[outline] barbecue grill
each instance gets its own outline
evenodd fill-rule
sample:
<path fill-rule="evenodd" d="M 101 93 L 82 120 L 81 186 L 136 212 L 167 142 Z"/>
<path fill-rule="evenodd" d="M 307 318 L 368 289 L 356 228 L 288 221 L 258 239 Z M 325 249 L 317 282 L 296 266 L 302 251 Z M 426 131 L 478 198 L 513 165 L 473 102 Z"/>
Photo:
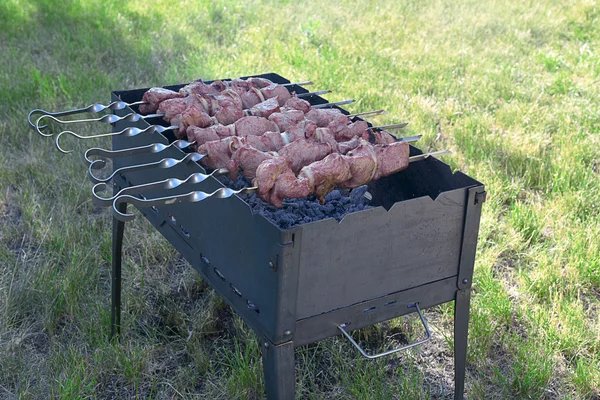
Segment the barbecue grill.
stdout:
<path fill-rule="evenodd" d="M 455 399 L 463 399 L 470 295 L 481 209 L 486 194 L 483 184 L 460 172 L 453 173 L 448 165 L 431 156 L 412 164 L 406 170 L 369 183 L 370 208 L 348 214 L 340 221 L 328 218 L 282 229 L 263 215 L 253 212 L 243 196 L 234 194 L 226 200 L 208 197 L 199 204 L 183 202 L 138 208 L 140 213 L 170 242 L 256 333 L 261 344 L 266 391 L 268 399 L 293 399 L 295 380 L 294 348 L 336 335 L 345 335 L 365 357 L 374 358 L 401 350 L 397 349 L 374 355 L 367 354 L 348 332 L 410 313 L 417 313 L 429 338 L 429 330 L 420 310 L 447 302 L 455 301 L 454 331 Z M 113 179 L 114 193 L 128 187 L 169 178 L 184 179 L 194 173 L 208 173 L 197 162 L 187 160 L 167 169 L 134 170 L 116 174 Z M 125 222 L 114 218 L 113 227 L 112 273 L 112 333 L 120 331 L 121 255 Z M 115 134 L 112 139 L 113 151 L 159 143 L 166 146 L 176 139 L 172 132 L 155 130 L 129 137 Z M 136 164 L 153 163 L 165 158 L 182 159 L 188 149 L 169 146 L 158 154 L 146 153 L 114 158 L 113 170 Z M 112 124 L 115 132 L 134 127 L 144 129 L 152 125 L 167 126 L 160 117 L 134 120 L 123 119 Z M 147 89 L 113 91 L 111 100 L 132 103 L 139 102 Z M 158 188 L 138 196 L 149 199 L 188 193 L 189 189 L 183 185 L 166 191 Z M 211 175 L 198 184 L 201 191 L 210 193 L 224 187 L 223 181 Z M 119 117 L 138 111 L 136 104 L 112 111 Z M 257 75 L 281 84 L 291 82 L 278 74 Z M 326 103 L 326 99 L 313 95 L 304 98 L 314 105 Z M 303 86 L 293 85 L 289 89 L 300 93 L 308 92 Z M 122 202 L 115 205 L 122 214 L 126 211 L 127 204 Z M 423 153 L 411 146 L 411 157 Z M 176 91 L 184 85 L 166 87 Z M 425 342 L 426 338 L 403 348 Z"/>

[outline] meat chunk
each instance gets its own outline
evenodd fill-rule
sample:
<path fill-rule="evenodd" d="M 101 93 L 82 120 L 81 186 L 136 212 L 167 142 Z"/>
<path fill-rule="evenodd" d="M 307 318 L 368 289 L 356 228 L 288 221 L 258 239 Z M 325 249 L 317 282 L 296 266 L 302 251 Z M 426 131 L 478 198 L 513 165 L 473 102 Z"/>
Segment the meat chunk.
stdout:
<path fill-rule="evenodd" d="M 392 136 L 392 135 L 385 131 L 375 131 L 373 132 L 374 142 L 376 144 L 390 144 L 395 142 L 396 138 Z"/>
<path fill-rule="evenodd" d="M 262 151 L 278 151 L 288 144 L 305 137 L 303 132 L 299 130 L 291 130 L 293 131 L 278 133 L 280 132 L 267 132 L 260 136 L 246 136 L 245 138 L 248 144 Z"/>
<path fill-rule="evenodd" d="M 361 138 L 357 137 L 355 137 L 347 141 L 338 143 L 338 152 L 341 154 L 345 154 L 361 145 Z"/>
<path fill-rule="evenodd" d="M 163 101 L 174 98 L 183 97 L 178 93 L 173 91 L 165 88 L 154 87 L 145 92 L 141 100 L 149 104 L 143 104 L 139 106 L 139 112 L 144 115 L 154 113 L 158 110 L 159 104 Z"/>
<path fill-rule="evenodd" d="M 198 147 L 205 143 L 211 141 L 220 140 L 220 138 L 216 131 L 213 127 L 202 128 L 195 126 L 189 126 L 186 132 L 188 141 L 195 141 Z"/>
<path fill-rule="evenodd" d="M 341 124 L 336 126 L 336 130 L 333 132 L 336 140 L 340 142 L 349 140 L 356 136 L 361 136 L 364 131 L 368 128 L 367 122 L 360 120 L 350 124 L 346 124 L 342 126 Z"/>
<path fill-rule="evenodd" d="M 233 123 L 244 116 L 242 105 L 242 100 L 236 92 L 228 89 L 223 91 L 218 95 L 210 95 L 212 102 L 211 111 L 218 122 L 224 125 L 228 125 Z"/>
<path fill-rule="evenodd" d="M 176 115 L 181 114 L 186 110 L 186 108 L 192 104 L 200 104 L 196 96 L 189 96 L 182 98 L 174 98 L 165 100 L 160 103 L 158 108 L 158 112 L 164 114 L 164 119 L 169 122 L 173 119 Z"/>
<path fill-rule="evenodd" d="M 287 88 L 278 84 L 274 83 L 266 87 L 261 88 L 260 90 L 263 95 L 265 99 L 277 98 L 279 106 L 284 106 L 287 101 L 292 97 L 290 93 Z"/>
<path fill-rule="evenodd" d="M 245 109 L 249 109 L 258 104 L 266 100 L 263 94 L 259 90 L 252 86 L 250 89 L 239 95 L 242 100 L 243 108 Z"/>
<path fill-rule="evenodd" d="M 307 134 L 307 138 L 309 138 L 314 141 L 320 143 L 328 143 L 334 151 L 338 151 L 338 144 L 333 135 L 328 128 L 318 128 L 313 132 Z"/>
<path fill-rule="evenodd" d="M 179 92 L 181 96 L 185 96 L 196 95 L 205 96 L 211 94 L 218 94 L 222 90 L 218 84 L 216 85 L 207 84 L 200 80 L 192 82 L 191 83 L 181 88 Z"/>
<path fill-rule="evenodd" d="M 351 177 L 347 181 L 339 183 L 337 187 L 344 188 L 355 188 L 368 183 L 373 179 L 377 170 L 378 166 L 376 153 L 374 147 L 364 140 L 360 139 L 360 146 L 349 152 L 344 158 L 349 165 Z"/>
<path fill-rule="evenodd" d="M 197 104 L 192 104 L 186 108 L 184 112 L 182 113 L 178 123 L 179 128 L 176 134 L 179 137 L 184 137 L 189 126 L 196 126 L 201 128 L 205 128 L 210 126 L 217 122 L 216 120 L 208 115 L 200 104 L 196 103 Z"/>
<path fill-rule="evenodd" d="M 338 153 L 333 153 L 321 160 L 313 163 L 303 168 L 298 176 L 299 179 L 306 179 L 310 183 L 310 187 L 315 189 L 313 192 L 322 203 L 324 203 L 324 196 L 328 193 L 338 184 L 346 181 L 351 178 L 351 174 L 349 165 L 346 161 L 343 156 Z"/>
<path fill-rule="evenodd" d="M 267 79 L 258 77 L 252 77 L 245 80 L 252 86 L 260 89 L 263 88 L 267 87 L 273 84 L 273 82 Z"/>
<path fill-rule="evenodd" d="M 323 109 L 315 108 L 311 108 L 309 112 L 305 114 L 305 118 L 312 121 L 316 123 L 318 127 L 327 127 L 332 119 L 340 115 L 343 115 L 340 110 L 333 108 L 327 108 Z"/>
<path fill-rule="evenodd" d="M 277 153 L 261 151 L 247 144 L 242 144 L 238 148 L 234 149 L 232 155 L 233 166 L 237 173 L 238 168 L 241 169 L 242 174 L 247 178 L 251 179 L 255 178 L 258 166 L 265 160 L 273 158 L 277 156 Z"/>
<path fill-rule="evenodd" d="M 293 126 L 297 125 L 297 123 L 304 119 L 304 112 L 297 110 L 289 110 L 287 111 L 279 112 L 271 114 L 268 118 L 269 120 L 274 122 L 282 133 L 284 131 Z"/>
<path fill-rule="evenodd" d="M 320 160 L 332 152 L 332 147 L 326 143 L 319 143 L 305 139 L 299 139 L 288 144 L 278 151 L 279 155 L 288 159 L 288 162 L 293 172 L 298 173 L 303 167 Z"/>
<path fill-rule="evenodd" d="M 197 152 L 206 156 L 200 160 L 201 164 L 212 169 L 225 168 L 229 167 L 232 155 L 230 147 L 233 137 L 211 141 L 205 143 L 198 147 Z"/>
<path fill-rule="evenodd" d="M 280 107 L 277 98 L 271 98 L 260 103 L 252 107 L 249 111 L 250 115 L 263 117 L 264 118 L 268 118 L 272 114 L 280 111 Z"/>
<path fill-rule="evenodd" d="M 286 158 L 282 157 L 277 157 L 266 160 L 260 164 L 256 171 L 256 178 L 252 181 L 253 185 L 258 187 L 258 196 L 277 207 L 281 207 L 283 202 L 284 198 L 299 198 L 308 196 L 312 192 L 311 182 L 306 179 L 298 179 L 290 167 Z"/>
<path fill-rule="evenodd" d="M 374 146 L 377 158 L 377 170 L 373 178 L 375 180 L 392 174 L 398 172 L 407 168 L 409 164 L 409 158 L 410 148 L 408 142 L 399 141 L 386 145 L 376 145 Z"/>
<path fill-rule="evenodd" d="M 311 108 L 311 104 L 307 101 L 300 98 L 294 95 L 290 99 L 286 101 L 284 106 L 286 110 L 296 110 L 301 111 L 305 114 L 309 112 Z"/>
<path fill-rule="evenodd" d="M 270 194 L 269 202 L 277 207 L 282 207 L 284 198 L 300 198 L 308 196 L 311 192 L 312 188 L 309 181 L 305 179 L 299 179 L 291 170 L 287 170 L 278 177 L 273 189 Z"/>
<path fill-rule="evenodd" d="M 247 116 L 241 118 L 235 122 L 235 131 L 237 135 L 242 137 L 249 136 L 258 136 L 262 135 L 266 132 L 277 131 L 278 129 L 277 125 L 273 122 L 268 119 L 256 116 Z"/>
<path fill-rule="evenodd" d="M 287 171 L 291 171 L 291 169 L 286 158 L 281 157 L 277 157 L 265 161 L 258 166 L 255 179 L 253 179 L 252 184 L 258 187 L 258 196 L 264 199 L 268 198 L 269 193 L 275 184 L 279 176 Z"/>

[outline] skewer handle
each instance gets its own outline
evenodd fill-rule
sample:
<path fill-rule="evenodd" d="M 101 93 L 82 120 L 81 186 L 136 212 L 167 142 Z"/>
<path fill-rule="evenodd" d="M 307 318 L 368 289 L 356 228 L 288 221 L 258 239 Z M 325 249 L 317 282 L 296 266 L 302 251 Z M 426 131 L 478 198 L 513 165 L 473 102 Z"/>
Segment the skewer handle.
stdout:
<path fill-rule="evenodd" d="M 91 163 L 88 168 L 88 171 L 90 179 L 93 183 L 105 183 L 113 179 L 116 175 L 121 173 L 137 171 L 154 168 L 161 168 L 165 169 L 174 167 L 179 164 L 192 161 L 197 162 L 206 156 L 198 153 L 188 153 L 184 158 L 179 160 L 171 158 L 165 158 L 159 161 L 150 163 L 127 166 L 117 169 L 106 178 L 100 179 L 93 174 L 92 170 L 97 169 L 95 163 L 98 162 L 103 163 L 103 160 L 97 160 Z"/>
<path fill-rule="evenodd" d="M 106 105 L 95 103 L 86 107 L 56 112 L 51 112 L 41 109 L 33 109 L 28 115 L 28 122 L 31 128 L 35 128 L 35 125 L 32 121 L 32 116 L 36 114 L 53 116 L 55 117 L 72 115 L 82 113 L 98 113 L 109 109 L 114 111 L 123 109 L 130 106 L 145 104 L 147 102 L 141 101 L 130 103 L 128 103 L 121 101 L 115 101 Z M 45 125 L 39 127 L 41 130 L 47 126 Z"/>
<path fill-rule="evenodd" d="M 136 113 L 130 113 L 126 115 L 121 117 L 114 114 L 107 114 L 101 117 L 97 118 L 86 119 L 72 120 L 63 120 L 59 119 L 54 116 L 50 115 L 43 115 L 37 119 L 34 127 L 37 132 L 41 135 L 47 137 L 52 136 L 52 134 L 46 134 L 41 132 L 40 121 L 43 119 L 48 118 L 53 120 L 58 123 L 63 124 L 85 123 L 90 122 L 97 122 L 108 123 L 112 124 L 121 121 L 137 122 L 143 119 L 150 118 L 158 117 L 162 117 L 164 114 L 155 114 L 143 115 Z"/>
<path fill-rule="evenodd" d="M 220 188 L 211 193 L 207 193 L 202 191 L 193 191 L 186 194 L 170 196 L 152 199 L 141 199 L 133 196 L 127 195 L 118 196 L 113 202 L 113 213 L 115 218 L 124 222 L 133 220 L 136 217 L 132 214 L 119 212 L 119 205 L 123 203 L 129 203 L 139 207 L 146 207 L 175 204 L 185 202 L 190 203 L 194 203 L 202 201 L 212 197 L 224 199 L 237 194 L 242 194 L 253 193 L 259 188 L 255 187 L 250 187 L 238 190 L 234 190 L 229 188 Z"/>
<path fill-rule="evenodd" d="M 55 145 L 60 152 L 67 154 L 71 153 L 74 150 L 66 150 L 61 147 L 60 143 L 60 139 L 63 135 L 67 134 L 83 140 L 88 139 L 93 139 L 116 136 L 121 135 L 125 137 L 132 137 L 144 133 L 152 133 L 157 132 L 162 133 L 168 130 L 177 129 L 177 126 L 164 127 L 160 125 L 152 125 L 146 128 L 141 129 L 134 127 L 126 128 L 118 132 L 113 132 L 101 134 L 85 136 L 76 133 L 72 131 L 63 131 L 57 134 L 55 141 Z"/>
<path fill-rule="evenodd" d="M 138 147 L 128 148 L 120 150 L 108 150 L 100 148 L 90 148 L 85 153 L 85 159 L 88 166 L 94 162 L 100 161 L 100 159 L 94 160 L 89 159 L 92 156 L 97 156 L 105 159 L 109 159 L 147 153 L 152 154 L 159 153 L 169 148 L 175 147 L 182 150 L 196 143 L 195 141 L 190 142 L 185 140 L 177 140 L 168 145 L 157 143 Z M 102 168 L 103 166 L 98 166 L 94 169 Z"/>
<path fill-rule="evenodd" d="M 195 173 L 189 175 L 186 179 L 182 180 L 174 178 L 170 178 L 160 181 L 154 182 L 123 188 L 116 194 L 108 198 L 101 197 L 98 193 L 106 190 L 107 185 L 103 182 L 96 184 L 92 189 L 92 200 L 95 205 L 101 207 L 110 207 L 118 196 L 138 194 L 157 189 L 170 190 L 185 184 L 197 184 L 202 182 L 212 176 L 217 176 L 229 173 L 228 169 L 218 169 L 209 174 Z"/>

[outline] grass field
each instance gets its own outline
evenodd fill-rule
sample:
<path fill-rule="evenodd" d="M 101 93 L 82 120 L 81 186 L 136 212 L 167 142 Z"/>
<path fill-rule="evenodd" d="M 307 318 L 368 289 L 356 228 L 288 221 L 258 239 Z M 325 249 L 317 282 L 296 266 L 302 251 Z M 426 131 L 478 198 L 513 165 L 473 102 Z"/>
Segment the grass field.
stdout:
<path fill-rule="evenodd" d="M 474 280 L 468 353 L 467 394 L 472 399 L 600 399 L 600 5 L 594 1 L 374 1 L 297 2 L 285 1 L 228 1 L 0 0 L 0 262 L 0 399 L 167 398 L 255 399 L 264 397 L 259 346 L 250 330 L 142 217 L 127 227 L 125 245 L 123 338 L 120 343 L 109 343 L 111 215 L 91 206 L 89 183 L 79 153 L 90 144 L 110 145 L 106 142 L 75 144 L 78 151 L 69 157 L 56 152 L 52 143 L 29 130 L 25 117 L 32 108 L 57 110 L 109 100 L 109 91 L 273 71 L 298 80 L 313 79 L 319 89 L 333 89 L 329 99 L 358 98 L 351 111 L 385 108 L 390 114 L 373 119 L 379 123 L 411 121 L 403 135 L 424 134 L 419 146 L 424 150 L 450 148 L 454 154 L 443 160 L 485 183 L 489 200 L 484 204 Z M 296 351 L 297 399 L 419 399 L 452 397 L 452 307 L 443 305 L 425 312 L 433 327 L 434 343 L 374 362 L 362 359 L 345 340 L 336 337 Z M 390 348 L 389 326 L 408 327 L 414 320 L 398 319 L 385 328 L 369 330 L 374 348 Z M 89 127 L 88 133 L 107 131 L 107 125 Z"/>

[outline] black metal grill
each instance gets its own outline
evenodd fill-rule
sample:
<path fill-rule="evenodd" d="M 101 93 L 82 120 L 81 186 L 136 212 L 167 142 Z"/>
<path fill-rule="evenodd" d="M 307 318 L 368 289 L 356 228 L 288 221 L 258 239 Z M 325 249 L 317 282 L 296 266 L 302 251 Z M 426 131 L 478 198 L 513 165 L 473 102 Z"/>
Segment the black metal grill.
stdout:
<path fill-rule="evenodd" d="M 235 196 L 227 200 L 208 199 L 199 204 L 182 204 L 138 209 L 248 324 L 257 333 L 262 346 L 266 388 L 269 399 L 292 399 L 294 395 L 294 348 L 341 333 L 341 328 L 352 330 L 413 312 L 416 304 L 422 309 L 455 300 L 455 398 L 463 398 L 470 291 L 484 187 L 481 183 L 460 172 L 452 173 L 448 165 L 431 157 L 410 165 L 408 169 L 369 184 L 373 208 L 348 215 L 340 222 L 330 218 L 282 230 L 261 215 L 253 214 L 241 197 Z M 113 180 L 116 189 L 173 177 L 182 179 L 195 172 L 205 172 L 201 165 L 191 162 L 167 170 L 155 169 L 121 174 Z M 121 249 L 124 224 L 115 219 L 113 237 L 113 327 L 120 328 Z M 131 137 L 113 136 L 113 150 L 158 143 L 168 144 L 175 139 L 172 133 L 152 133 Z M 175 147 L 158 154 L 147 154 L 115 159 L 113 168 L 157 161 L 165 157 L 182 158 L 183 152 Z M 140 101 L 146 89 L 112 92 L 112 99 L 128 102 Z M 161 119 L 115 123 L 114 130 L 119 131 L 127 127 L 145 128 L 153 124 L 165 124 Z M 223 186 L 222 182 L 212 177 L 201 184 L 200 190 L 211 192 Z M 290 83 L 287 79 L 275 74 L 259 75 L 278 83 Z M 307 99 L 313 104 L 326 103 L 324 99 L 314 95 Z M 168 195 L 185 193 L 190 190 L 183 187 L 168 191 Z M 165 192 L 144 193 L 147 198 L 166 196 Z M 136 110 L 128 108 L 115 112 L 121 116 Z M 289 89 L 304 94 L 306 89 L 295 85 Z M 411 147 L 411 156 L 422 153 L 417 148 Z M 177 91 L 182 85 L 167 87 Z"/>

